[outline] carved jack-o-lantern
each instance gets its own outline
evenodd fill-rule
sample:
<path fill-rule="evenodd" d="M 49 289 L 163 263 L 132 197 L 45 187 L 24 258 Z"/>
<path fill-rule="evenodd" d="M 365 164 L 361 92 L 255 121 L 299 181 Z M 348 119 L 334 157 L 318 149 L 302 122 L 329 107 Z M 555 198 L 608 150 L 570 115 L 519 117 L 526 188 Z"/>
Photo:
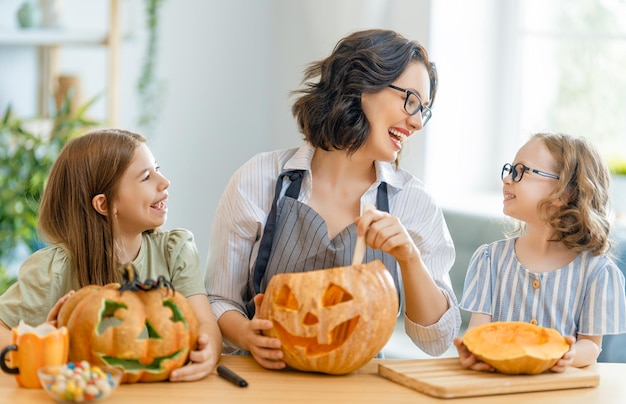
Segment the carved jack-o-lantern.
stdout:
<path fill-rule="evenodd" d="M 258 316 L 273 321 L 273 328 L 264 334 L 281 339 L 284 360 L 290 367 L 301 370 L 335 374 L 345 374 L 357 369 L 369 361 L 381 350 L 392 334 L 398 310 L 398 300 L 397 291 L 390 274 L 380 260 L 366 264 L 297 273 L 276 274 L 270 279 Z"/>
<path fill-rule="evenodd" d="M 95 365 L 110 366 L 121 368 L 124 372 L 122 383 L 130 383 L 166 380 L 172 370 L 180 367 L 186 363 L 189 353 L 195 346 L 198 334 L 198 323 L 192 308 L 184 296 L 173 290 L 169 282 L 162 278 L 144 283 L 138 282 L 136 272 L 133 266 L 127 266 L 125 270 L 125 281 L 122 285 L 110 284 L 103 286 L 90 285 L 80 289 L 63 305 L 58 317 L 59 326 L 65 325 L 68 329 L 70 337 L 69 359 L 76 362 L 86 360 Z"/>

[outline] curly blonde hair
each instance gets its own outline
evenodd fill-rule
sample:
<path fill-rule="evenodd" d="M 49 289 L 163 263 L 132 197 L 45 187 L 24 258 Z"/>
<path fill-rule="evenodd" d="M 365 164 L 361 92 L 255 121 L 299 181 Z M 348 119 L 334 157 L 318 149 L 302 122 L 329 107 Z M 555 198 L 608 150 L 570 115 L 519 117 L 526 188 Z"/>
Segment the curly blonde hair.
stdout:
<path fill-rule="evenodd" d="M 606 253 L 610 250 L 611 244 L 609 239 L 610 225 L 608 217 L 610 173 L 606 164 L 592 144 L 583 138 L 560 133 L 536 133 L 530 138 L 542 140 L 555 160 L 554 170 L 560 178 L 557 185 L 550 195 L 538 204 L 539 216 L 554 229 L 552 241 L 561 241 L 569 248 L 577 252 L 588 251 L 595 255 Z"/>

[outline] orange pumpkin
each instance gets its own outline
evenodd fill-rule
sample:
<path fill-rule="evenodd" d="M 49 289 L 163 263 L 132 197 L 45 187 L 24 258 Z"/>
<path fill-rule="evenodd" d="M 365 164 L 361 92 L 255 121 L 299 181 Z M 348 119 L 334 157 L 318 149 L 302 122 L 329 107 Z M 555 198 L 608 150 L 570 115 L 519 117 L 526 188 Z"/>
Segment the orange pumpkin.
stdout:
<path fill-rule="evenodd" d="M 124 371 L 121 383 L 159 381 L 168 379 L 170 372 L 186 363 L 189 353 L 195 346 L 198 334 L 198 323 L 192 308 L 184 296 L 173 290 L 169 282 L 161 278 L 157 281 L 142 283 L 138 281 L 135 268 L 131 265 L 125 268 L 125 280 L 123 284 L 110 284 L 103 286 L 90 285 L 79 289 L 63 306 L 58 317 L 59 326 L 67 326 L 70 337 L 69 359 L 75 362 L 86 360 L 93 364 L 104 366 L 118 367 Z"/>
<path fill-rule="evenodd" d="M 566 339 L 555 329 L 543 327 L 523 322 L 491 322 L 474 327 L 467 331 L 463 338 L 463 342 L 467 348 L 471 352 L 478 358 L 503 373 L 514 374 L 539 374 L 553 367 L 557 362 L 569 349 L 569 345 Z"/>
<path fill-rule="evenodd" d="M 334 374 L 344 374 L 358 369 L 379 353 L 392 334 L 396 321 L 399 303 L 396 288 L 390 274 L 382 262 L 377 260 L 366 264 L 297 273 L 276 274 L 270 280 L 258 316 L 273 321 L 273 328 L 264 334 L 281 339 L 284 360 L 290 367 L 301 370 Z"/>

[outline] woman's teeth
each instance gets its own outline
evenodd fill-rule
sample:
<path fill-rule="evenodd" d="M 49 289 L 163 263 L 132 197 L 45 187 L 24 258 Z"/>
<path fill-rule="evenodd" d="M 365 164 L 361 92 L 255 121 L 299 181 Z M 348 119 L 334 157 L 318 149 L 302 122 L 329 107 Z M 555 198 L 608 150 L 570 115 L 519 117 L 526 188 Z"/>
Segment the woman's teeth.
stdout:
<path fill-rule="evenodd" d="M 399 140 L 401 144 L 407 139 L 407 136 L 400 132 L 394 129 L 389 129 L 389 131 L 388 132 Z"/>

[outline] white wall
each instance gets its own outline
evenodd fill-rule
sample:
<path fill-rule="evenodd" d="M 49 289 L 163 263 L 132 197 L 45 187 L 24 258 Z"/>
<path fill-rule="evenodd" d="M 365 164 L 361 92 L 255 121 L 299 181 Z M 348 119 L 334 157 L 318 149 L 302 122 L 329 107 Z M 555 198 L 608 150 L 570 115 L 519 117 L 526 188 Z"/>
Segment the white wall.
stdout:
<path fill-rule="evenodd" d="M 164 172 L 172 182 L 169 205 L 170 213 L 166 227 L 185 227 L 194 232 L 203 261 L 206 255 L 212 218 L 221 193 L 234 170 L 254 154 L 262 151 L 299 145 L 302 140 L 291 115 L 289 93 L 298 87 L 307 63 L 327 56 L 340 38 L 357 29 L 380 27 L 394 29 L 429 46 L 430 0 L 165 0 L 162 5 L 158 73 L 166 88 L 166 96 L 155 133 L 146 133 L 152 150 Z M 137 112 L 135 86 L 141 65 L 146 36 L 143 26 L 143 0 L 122 0 L 122 26 L 128 37 L 123 44 L 120 128 L 140 130 L 135 123 Z M 32 49 L 0 47 L 0 111 L 11 101 L 17 112 L 25 117 L 36 113 L 35 53 Z M 80 75 L 86 97 L 95 94 L 104 87 L 105 54 L 98 49 L 63 50 L 62 65 L 65 70 Z M 104 27 L 106 22 L 106 0 L 63 0 L 63 23 L 70 25 Z M 402 165 L 417 174 L 421 175 L 424 138 L 413 138 L 403 154 Z M 0 29 L 15 26 L 14 13 L 22 0 L 3 0 L 0 4 Z M 104 101 L 94 106 L 93 114 L 104 114 Z"/>

